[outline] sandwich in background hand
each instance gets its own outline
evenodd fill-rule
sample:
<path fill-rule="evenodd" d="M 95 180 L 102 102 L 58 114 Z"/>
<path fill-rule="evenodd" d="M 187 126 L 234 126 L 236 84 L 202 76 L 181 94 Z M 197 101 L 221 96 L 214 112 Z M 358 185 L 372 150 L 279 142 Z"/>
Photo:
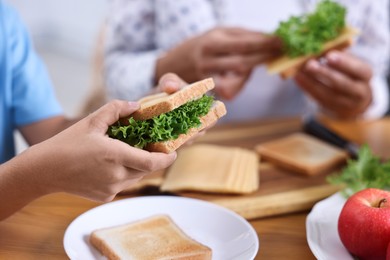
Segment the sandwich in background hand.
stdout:
<path fill-rule="evenodd" d="M 269 74 L 278 74 L 285 79 L 295 76 L 296 72 L 311 58 L 317 58 L 329 51 L 335 49 L 341 50 L 350 46 L 353 42 L 354 37 L 360 33 L 357 29 L 347 26 L 345 22 L 346 9 L 337 3 L 329 0 L 324 0 L 318 4 L 315 12 L 310 14 L 296 17 L 292 17 L 287 21 L 281 22 L 275 34 L 281 38 L 284 48 L 283 55 L 278 57 L 267 64 L 267 70 Z"/>
<path fill-rule="evenodd" d="M 125 142 L 135 147 L 147 150 L 153 152 L 160 152 L 169 153 L 174 151 L 200 131 L 216 123 L 218 119 L 226 114 L 226 109 L 224 104 L 220 101 L 216 101 L 213 97 L 205 94 L 210 90 L 214 88 L 214 81 L 210 78 L 186 86 L 173 94 L 161 93 L 142 98 L 139 102 L 141 107 L 127 119 L 118 121 L 116 125 L 111 126 L 108 130 L 109 136 Z"/>

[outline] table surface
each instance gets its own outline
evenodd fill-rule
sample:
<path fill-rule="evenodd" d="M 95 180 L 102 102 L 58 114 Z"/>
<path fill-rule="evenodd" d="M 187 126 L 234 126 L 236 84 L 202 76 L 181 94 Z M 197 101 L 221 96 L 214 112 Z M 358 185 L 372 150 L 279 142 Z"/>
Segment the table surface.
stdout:
<path fill-rule="evenodd" d="M 46 196 L 33 202 L 9 218 L 0 223 L 0 259 L 68 259 L 63 247 L 63 239 L 64 233 L 69 224 L 78 216 L 84 212 L 101 204 L 71 195 L 59 193 Z M 305 221 L 309 210 L 290 214 L 250 220 L 251 225 L 255 228 L 260 240 L 260 249 L 255 259 L 315 259 L 308 246 L 306 239 Z M 271 120 L 247 123 L 219 125 L 208 131 L 206 135 L 196 141 L 226 145 L 232 145 L 250 148 L 259 143 L 275 138 L 281 137 L 290 133 L 302 131 L 300 119 L 292 118 L 276 120 Z M 388 134 L 390 129 L 390 121 L 387 117 L 378 121 L 366 122 L 340 122 L 323 119 L 324 123 L 337 132 L 351 140 L 360 143 L 368 143 L 376 154 L 385 159 L 389 158 L 390 150 L 390 138 Z M 135 195 L 119 195 L 115 200 L 130 197 Z"/>

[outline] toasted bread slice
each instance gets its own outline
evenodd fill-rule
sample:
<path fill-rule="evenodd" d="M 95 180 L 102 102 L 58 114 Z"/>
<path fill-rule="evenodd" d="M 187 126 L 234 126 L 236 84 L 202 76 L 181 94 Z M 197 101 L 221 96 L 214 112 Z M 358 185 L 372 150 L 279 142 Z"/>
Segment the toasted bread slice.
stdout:
<path fill-rule="evenodd" d="M 153 95 L 148 96 L 143 98 L 138 101 L 141 105 L 140 109 L 135 112 L 131 115 L 135 120 L 146 120 L 152 118 L 161 114 L 169 112 L 190 101 L 202 97 L 205 93 L 214 88 L 214 82 L 212 78 L 208 78 L 194 83 L 186 86 L 180 90 L 170 95 L 166 93 L 161 93 Z"/>
<path fill-rule="evenodd" d="M 333 49 L 344 49 L 348 47 L 353 43 L 353 38 L 360 33 L 357 29 L 350 27 L 346 27 L 339 36 L 332 40 L 324 44 L 323 48 L 319 54 L 311 55 L 306 55 L 294 58 L 288 57 L 286 54 L 274 60 L 270 61 L 267 65 L 267 70 L 269 74 L 280 74 L 281 77 L 285 79 L 288 78 L 293 77 L 296 73 L 309 59 L 318 57 L 329 51 Z"/>
<path fill-rule="evenodd" d="M 329 144 L 321 140 L 303 133 L 295 133 L 288 136 L 257 145 L 255 149 L 260 155 L 263 160 L 269 161 L 279 166 L 290 170 L 294 172 L 301 173 L 307 175 L 315 175 L 323 173 L 327 170 L 329 170 L 346 162 L 348 157 L 347 152 L 339 148 Z"/>
<path fill-rule="evenodd" d="M 147 145 L 144 149 L 153 152 L 158 152 L 169 153 L 174 151 L 200 131 L 212 125 L 220 118 L 226 114 L 226 109 L 224 104 L 220 101 L 214 101 L 214 102 L 208 113 L 204 116 L 200 118 L 201 126 L 197 128 L 193 128 L 189 130 L 186 134 L 182 134 L 176 139 L 163 142 L 152 143 Z"/>
<path fill-rule="evenodd" d="M 212 254 L 212 250 L 208 247 L 192 239 L 177 226 L 169 216 L 165 215 L 157 215 L 142 220 L 120 226 L 93 231 L 90 237 L 90 243 L 104 255 L 109 259 L 185 259 L 202 260 L 211 259 Z"/>

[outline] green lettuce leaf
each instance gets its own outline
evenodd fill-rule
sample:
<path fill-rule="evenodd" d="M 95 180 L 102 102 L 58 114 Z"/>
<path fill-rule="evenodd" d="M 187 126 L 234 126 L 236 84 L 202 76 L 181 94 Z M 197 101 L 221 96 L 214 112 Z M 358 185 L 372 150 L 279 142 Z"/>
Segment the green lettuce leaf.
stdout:
<path fill-rule="evenodd" d="M 291 57 L 295 57 L 308 54 L 316 54 L 320 52 L 323 44 L 328 41 L 337 37 L 345 26 L 346 9 L 337 3 L 330 0 L 325 0 L 317 4 L 315 12 L 306 15 L 290 17 L 287 21 L 282 21 L 275 32 L 275 34 L 281 38 L 284 48 L 284 53 Z"/>
<path fill-rule="evenodd" d="M 199 118 L 207 114 L 212 106 L 214 99 L 212 96 L 204 95 L 202 98 L 191 101 L 169 112 L 144 121 L 140 120 L 135 120 L 134 118 L 130 117 L 128 121 L 128 125 L 122 125 L 119 121 L 114 125 L 110 126 L 108 130 L 108 135 L 113 138 L 118 139 L 131 145 L 138 148 L 144 148 L 147 144 L 152 143 L 176 139 L 181 134 L 186 134 L 189 129 L 200 126 L 201 124 Z"/>
<path fill-rule="evenodd" d="M 389 190 L 390 188 L 390 161 L 386 162 L 381 162 L 380 158 L 374 155 L 367 145 L 363 145 L 360 149 L 358 155 L 358 159 L 354 160 L 348 160 L 347 166 L 339 173 L 328 176 L 327 181 L 333 184 L 345 186 L 341 193 L 345 196 L 343 197 L 348 197 L 357 192 L 366 188 L 375 188 Z"/>

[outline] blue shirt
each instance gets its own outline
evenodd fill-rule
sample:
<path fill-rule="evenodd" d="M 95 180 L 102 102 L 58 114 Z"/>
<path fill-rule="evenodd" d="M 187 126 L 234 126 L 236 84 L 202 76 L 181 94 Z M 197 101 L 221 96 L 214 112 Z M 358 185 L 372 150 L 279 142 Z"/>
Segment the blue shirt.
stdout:
<path fill-rule="evenodd" d="M 14 9 L 0 0 L 0 164 L 10 159 L 15 155 L 14 132 L 18 127 L 29 124 L 58 115 L 62 114 L 62 110 L 55 96 L 53 88 L 46 69 L 34 50 L 27 31 Z"/>

